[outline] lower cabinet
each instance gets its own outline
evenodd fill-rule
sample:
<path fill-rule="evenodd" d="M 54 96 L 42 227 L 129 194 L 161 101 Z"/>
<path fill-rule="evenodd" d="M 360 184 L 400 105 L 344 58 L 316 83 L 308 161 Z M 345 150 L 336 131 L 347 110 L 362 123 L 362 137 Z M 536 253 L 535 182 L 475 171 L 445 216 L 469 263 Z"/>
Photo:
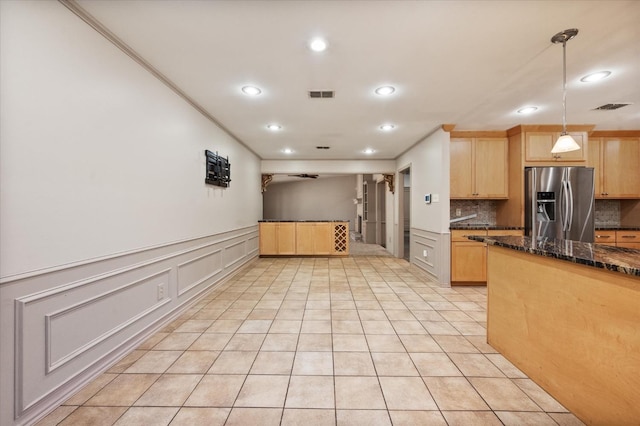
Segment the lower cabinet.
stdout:
<path fill-rule="evenodd" d="M 640 231 L 634 230 L 597 230 L 595 233 L 595 244 L 614 246 L 627 248 L 640 249 Z"/>
<path fill-rule="evenodd" d="M 451 285 L 481 285 L 486 283 L 487 279 L 487 244 L 470 240 L 465 237 L 469 235 L 496 236 L 523 236 L 523 230 L 451 230 Z"/>
<path fill-rule="evenodd" d="M 293 255 L 296 251 L 296 223 L 290 222 L 265 222 L 259 224 L 259 246 L 260 254 L 271 255 Z"/>
<path fill-rule="evenodd" d="M 349 231 L 348 222 L 259 222 L 259 254 L 267 256 L 282 255 L 315 255 L 328 256 L 349 254 Z"/>
<path fill-rule="evenodd" d="M 332 223 L 296 223 L 296 254 L 301 255 L 327 255 L 331 254 L 332 242 Z"/>

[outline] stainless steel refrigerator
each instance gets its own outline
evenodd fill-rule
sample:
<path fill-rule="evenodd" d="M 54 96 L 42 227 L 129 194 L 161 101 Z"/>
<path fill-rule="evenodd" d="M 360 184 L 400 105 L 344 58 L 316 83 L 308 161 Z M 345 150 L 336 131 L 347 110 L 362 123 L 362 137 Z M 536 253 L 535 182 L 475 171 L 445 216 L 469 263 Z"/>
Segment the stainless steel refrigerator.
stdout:
<path fill-rule="evenodd" d="M 525 172 L 525 235 L 538 239 L 553 238 L 594 243 L 594 169 L 585 167 L 526 167 Z"/>

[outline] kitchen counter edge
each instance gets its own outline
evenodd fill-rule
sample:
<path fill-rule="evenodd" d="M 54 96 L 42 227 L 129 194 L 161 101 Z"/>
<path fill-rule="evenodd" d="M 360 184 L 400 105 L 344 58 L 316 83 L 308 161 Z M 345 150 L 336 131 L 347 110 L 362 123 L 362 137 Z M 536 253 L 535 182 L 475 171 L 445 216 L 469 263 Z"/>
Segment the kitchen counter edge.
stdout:
<path fill-rule="evenodd" d="M 524 230 L 524 227 L 510 226 L 489 225 L 475 224 L 469 224 L 467 225 L 463 224 L 461 225 L 450 225 L 449 229 L 452 230 Z"/>
<path fill-rule="evenodd" d="M 344 220 L 336 219 L 334 220 L 258 220 L 259 223 L 292 223 L 290 222 L 297 223 L 325 223 L 330 222 L 328 223 L 339 222 L 349 222 L 349 220 Z"/>
<path fill-rule="evenodd" d="M 535 242 L 529 237 L 505 236 L 467 236 L 471 240 L 483 242 L 489 245 L 497 246 L 570 262 L 640 277 L 640 250 L 594 244 L 568 240 L 548 239 Z"/>

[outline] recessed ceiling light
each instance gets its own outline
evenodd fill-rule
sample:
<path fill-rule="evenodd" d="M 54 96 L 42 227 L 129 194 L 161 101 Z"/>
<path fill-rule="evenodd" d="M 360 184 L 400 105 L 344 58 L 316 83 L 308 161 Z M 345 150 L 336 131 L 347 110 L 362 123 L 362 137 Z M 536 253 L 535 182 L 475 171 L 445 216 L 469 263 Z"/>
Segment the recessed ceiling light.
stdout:
<path fill-rule="evenodd" d="M 363 151 L 366 154 L 372 154 L 376 151 L 370 148 L 368 148 Z"/>
<path fill-rule="evenodd" d="M 381 126 L 380 125 L 380 129 L 384 131 L 390 131 L 394 129 L 395 127 L 394 125 L 390 124 L 385 124 Z"/>
<path fill-rule="evenodd" d="M 599 71 L 601 72 L 596 72 L 588 75 L 580 79 L 580 81 L 585 82 L 594 82 L 605 78 L 609 76 L 611 73 L 610 71 Z"/>
<path fill-rule="evenodd" d="M 390 95 L 395 92 L 395 88 L 392 86 L 384 86 L 377 88 L 375 91 L 376 94 L 386 96 L 386 95 Z"/>
<path fill-rule="evenodd" d="M 310 49 L 316 52 L 321 52 L 327 49 L 327 42 L 324 40 L 320 38 L 316 38 L 311 41 L 309 45 Z"/>
<path fill-rule="evenodd" d="M 534 106 L 530 106 L 522 108 L 518 110 L 517 109 L 517 113 L 522 114 L 529 114 L 535 112 L 538 108 Z"/>
<path fill-rule="evenodd" d="M 293 150 L 289 148 L 285 148 L 284 150 L 283 148 L 283 153 L 288 154 L 292 154 L 293 152 Z"/>
<path fill-rule="evenodd" d="M 250 96 L 256 96 L 260 94 L 262 92 L 261 91 L 258 87 L 252 86 L 245 86 L 241 88 L 242 92 Z"/>
<path fill-rule="evenodd" d="M 267 128 L 272 131 L 276 131 L 281 130 L 282 127 L 280 125 L 276 124 L 270 124 L 266 126 L 268 127 Z"/>

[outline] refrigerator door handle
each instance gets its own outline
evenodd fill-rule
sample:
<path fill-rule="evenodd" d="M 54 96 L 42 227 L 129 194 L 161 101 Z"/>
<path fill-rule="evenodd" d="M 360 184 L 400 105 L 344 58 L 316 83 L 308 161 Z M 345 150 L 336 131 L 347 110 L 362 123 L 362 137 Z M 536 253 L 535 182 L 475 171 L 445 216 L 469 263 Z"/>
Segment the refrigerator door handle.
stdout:
<path fill-rule="evenodd" d="M 566 188 L 565 181 L 563 180 L 561 181 L 560 192 L 560 204 L 561 208 L 559 214 L 560 212 L 560 219 L 562 226 L 562 232 L 566 231 L 566 212 L 567 208 L 566 203 L 566 196 L 565 192 Z"/>
<path fill-rule="evenodd" d="M 572 226 L 574 210 L 574 200 L 571 182 L 567 180 L 567 188 L 568 198 L 567 196 L 568 204 L 567 202 L 568 207 L 567 224 L 567 231 L 570 231 Z"/>

